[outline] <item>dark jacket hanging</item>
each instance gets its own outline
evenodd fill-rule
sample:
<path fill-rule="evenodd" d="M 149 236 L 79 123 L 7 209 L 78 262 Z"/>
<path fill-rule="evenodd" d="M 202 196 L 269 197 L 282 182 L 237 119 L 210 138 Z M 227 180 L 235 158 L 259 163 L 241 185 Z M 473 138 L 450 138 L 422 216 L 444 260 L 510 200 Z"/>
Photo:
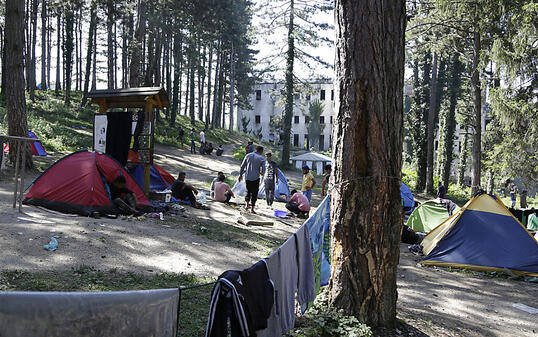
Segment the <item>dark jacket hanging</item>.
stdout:
<path fill-rule="evenodd" d="M 115 112 L 109 111 L 107 114 L 107 120 L 108 124 L 107 128 L 106 149 L 106 153 L 110 155 L 118 161 L 122 166 L 126 166 L 131 139 L 132 117 L 132 112 Z"/>

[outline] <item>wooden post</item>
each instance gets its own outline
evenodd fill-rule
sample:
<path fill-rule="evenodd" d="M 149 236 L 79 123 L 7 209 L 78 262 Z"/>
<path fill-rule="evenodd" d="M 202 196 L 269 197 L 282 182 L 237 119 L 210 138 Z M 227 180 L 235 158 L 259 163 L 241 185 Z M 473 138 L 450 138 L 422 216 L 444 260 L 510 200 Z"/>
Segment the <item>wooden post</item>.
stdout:
<path fill-rule="evenodd" d="M 15 169 L 15 178 L 14 191 L 13 204 L 13 208 L 16 208 L 17 199 L 18 185 L 18 181 L 20 152 L 20 148 L 19 141 L 15 141 L 16 160 Z"/>
<path fill-rule="evenodd" d="M 19 212 L 22 213 L 22 204 L 24 189 L 24 184 L 25 166 L 26 158 L 27 142 L 21 140 L 21 144 L 19 146 L 19 153 L 22 149 L 22 166 L 20 172 L 20 183 L 19 204 Z"/>

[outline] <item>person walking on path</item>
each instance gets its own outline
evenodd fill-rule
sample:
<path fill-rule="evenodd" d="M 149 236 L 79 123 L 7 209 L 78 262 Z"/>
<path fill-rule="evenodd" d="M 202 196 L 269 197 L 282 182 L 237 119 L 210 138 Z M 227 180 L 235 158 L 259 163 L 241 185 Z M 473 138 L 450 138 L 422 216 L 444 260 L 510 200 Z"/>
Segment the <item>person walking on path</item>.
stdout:
<path fill-rule="evenodd" d="M 511 206 L 511 208 L 515 208 L 516 204 L 517 193 L 517 189 L 516 185 L 513 185 L 510 192 Z"/>
<path fill-rule="evenodd" d="M 196 152 L 195 141 L 195 128 L 192 128 L 190 135 L 191 141 L 190 153 L 193 154 Z"/>
<path fill-rule="evenodd" d="M 204 144 L 205 144 L 206 140 L 205 139 L 205 134 L 204 130 L 201 130 L 200 133 L 200 142 Z"/>
<path fill-rule="evenodd" d="M 267 205 L 271 208 L 274 200 L 275 186 L 277 186 L 278 176 L 278 165 L 272 159 L 272 153 L 266 153 L 266 159 L 263 168 L 264 186 Z"/>
<path fill-rule="evenodd" d="M 252 152 L 245 156 L 240 168 L 240 174 L 238 180 L 240 183 L 243 178 L 243 174 L 245 174 L 246 185 L 247 193 L 245 198 L 246 204 L 246 209 L 248 210 L 250 206 L 251 213 L 255 214 L 255 206 L 258 196 L 259 187 L 260 181 L 260 177 L 261 171 L 265 161 L 265 159 L 262 154 L 263 152 L 263 147 L 257 146 L 256 152 Z"/>
<path fill-rule="evenodd" d="M 302 194 L 307 198 L 309 202 L 311 202 L 312 192 L 312 190 L 316 184 L 316 181 L 313 176 L 310 172 L 310 169 L 308 165 L 305 165 L 302 167 L 303 173 Z"/>
<path fill-rule="evenodd" d="M 180 126 L 179 125 L 178 134 L 178 140 L 181 145 L 181 148 L 183 148 L 184 142 L 184 138 L 183 140 L 184 135 L 184 131 L 182 127 Z"/>
<path fill-rule="evenodd" d="M 321 185 L 321 196 L 324 197 L 325 197 L 326 192 L 328 192 L 329 188 L 329 183 L 330 175 L 332 171 L 332 166 L 329 164 L 327 164 L 324 168 L 325 176 L 323 181 Z"/>

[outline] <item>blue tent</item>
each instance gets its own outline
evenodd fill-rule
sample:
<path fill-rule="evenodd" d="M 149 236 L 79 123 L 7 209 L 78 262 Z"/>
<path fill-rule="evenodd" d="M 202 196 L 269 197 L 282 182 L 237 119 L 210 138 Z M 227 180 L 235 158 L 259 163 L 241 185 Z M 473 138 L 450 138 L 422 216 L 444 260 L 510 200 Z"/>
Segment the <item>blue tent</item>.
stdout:
<path fill-rule="evenodd" d="M 150 191 L 161 191 L 169 189 L 175 180 L 170 174 L 160 167 L 154 164 L 150 169 Z M 134 180 L 142 187 L 144 178 L 144 169 L 143 165 L 136 165 L 129 168 L 128 167 L 128 171 Z"/>
<path fill-rule="evenodd" d="M 279 168 L 278 171 L 278 186 L 276 186 L 275 193 L 275 199 L 278 201 L 286 201 L 280 196 L 285 195 L 287 199 L 288 198 L 290 194 L 289 184 L 287 179 L 283 173 Z M 264 198 L 265 196 L 265 189 L 263 179 L 263 177 L 260 182 L 260 186 L 258 194 L 259 199 L 260 198 Z"/>
<path fill-rule="evenodd" d="M 422 242 L 423 250 L 426 256 L 422 264 L 459 268 L 463 268 L 480 271 L 502 271 L 506 268 L 517 274 L 538 276 L 538 243 L 497 197 L 483 194 L 473 198 L 453 216 L 430 232 Z"/>
<path fill-rule="evenodd" d="M 404 208 L 404 213 L 407 215 L 411 214 L 414 209 L 415 203 L 414 197 L 410 189 L 402 182 L 401 185 L 401 194 L 402 204 Z"/>

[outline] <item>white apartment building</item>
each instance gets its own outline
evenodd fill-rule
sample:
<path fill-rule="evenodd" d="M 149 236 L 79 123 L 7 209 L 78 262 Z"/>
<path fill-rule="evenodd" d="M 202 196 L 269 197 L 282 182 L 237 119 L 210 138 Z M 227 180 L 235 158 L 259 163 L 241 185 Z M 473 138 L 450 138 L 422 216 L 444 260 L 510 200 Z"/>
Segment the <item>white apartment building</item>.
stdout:
<path fill-rule="evenodd" d="M 315 151 L 325 151 L 330 149 L 331 143 L 331 136 L 334 112 L 334 91 L 332 82 L 314 82 L 305 87 L 301 94 L 296 94 L 294 101 L 294 113 L 292 119 L 291 143 L 293 147 L 298 148 L 310 149 L 312 147 L 308 132 L 309 116 L 309 106 L 312 101 L 317 100 L 323 103 L 324 109 L 319 121 L 322 128 Z M 278 142 L 280 138 L 280 134 L 270 127 L 271 116 L 283 116 L 284 108 L 284 83 L 275 82 L 271 83 L 270 82 L 256 84 L 253 89 L 253 93 L 248 97 L 253 110 L 239 109 L 237 113 L 237 129 L 244 132 L 243 120 L 248 120 L 248 124 L 245 132 L 255 135 L 261 135 L 262 141 Z"/>

